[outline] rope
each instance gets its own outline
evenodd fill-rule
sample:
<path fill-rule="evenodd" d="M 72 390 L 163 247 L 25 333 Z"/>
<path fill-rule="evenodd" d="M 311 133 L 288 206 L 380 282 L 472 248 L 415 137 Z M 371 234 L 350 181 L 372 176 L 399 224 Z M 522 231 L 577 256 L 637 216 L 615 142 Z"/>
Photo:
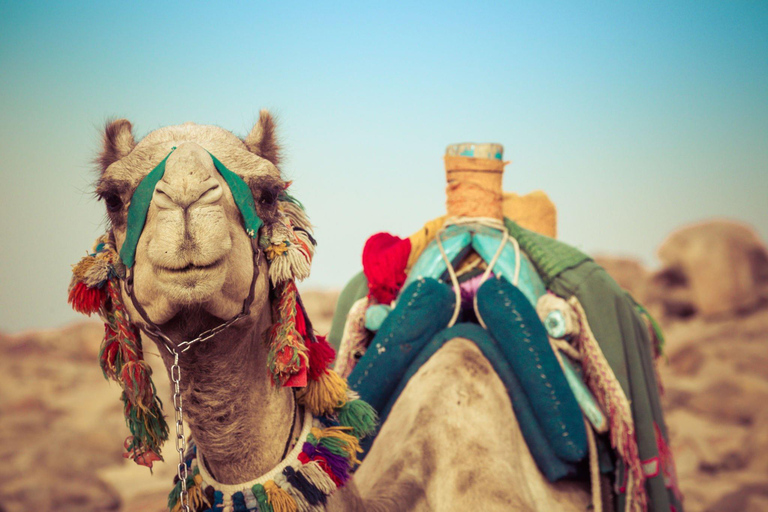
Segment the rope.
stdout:
<path fill-rule="evenodd" d="M 447 155 L 444 157 L 447 185 L 446 190 L 448 214 L 453 216 L 473 218 L 486 216 L 503 219 L 502 177 L 506 162 L 500 160 Z"/>
<path fill-rule="evenodd" d="M 591 487 L 592 503 L 592 512 L 602 512 L 602 501 L 600 485 L 600 472 L 597 447 L 595 439 L 595 435 L 589 422 L 584 418 L 585 427 L 587 432 L 587 437 L 589 452 L 589 460 Z"/>
<path fill-rule="evenodd" d="M 507 242 L 511 240 L 515 251 L 515 269 L 512 284 L 518 286 L 521 265 L 519 244 L 515 238 L 510 236 L 504 222 L 496 218 L 484 217 L 450 217 L 445 220 L 443 227 L 436 235 L 436 241 L 449 275 L 456 298 L 455 308 L 448 327 L 452 327 L 458 319 L 461 307 L 461 291 L 456 272 L 451 262 L 448 258 L 442 243 L 442 235 L 445 229 L 453 225 L 460 225 L 477 224 L 495 229 L 502 232 L 502 239 L 492 259 L 488 262 L 487 267 L 481 278 L 481 285 L 487 280 L 494 266 L 499 259 Z M 477 301 L 477 293 L 473 300 L 473 306 L 477 319 L 483 328 L 488 329 L 479 312 Z"/>

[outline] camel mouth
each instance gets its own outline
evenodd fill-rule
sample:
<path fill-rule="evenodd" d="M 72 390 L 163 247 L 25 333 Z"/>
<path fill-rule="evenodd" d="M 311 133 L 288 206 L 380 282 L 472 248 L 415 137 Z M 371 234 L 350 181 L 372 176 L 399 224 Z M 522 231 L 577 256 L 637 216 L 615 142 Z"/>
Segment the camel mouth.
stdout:
<path fill-rule="evenodd" d="M 208 271 L 216 269 L 222 265 L 225 259 L 221 258 L 209 264 L 201 265 L 190 263 L 183 267 L 175 267 L 159 266 L 158 269 L 172 275 L 182 275 L 191 273 Z"/>

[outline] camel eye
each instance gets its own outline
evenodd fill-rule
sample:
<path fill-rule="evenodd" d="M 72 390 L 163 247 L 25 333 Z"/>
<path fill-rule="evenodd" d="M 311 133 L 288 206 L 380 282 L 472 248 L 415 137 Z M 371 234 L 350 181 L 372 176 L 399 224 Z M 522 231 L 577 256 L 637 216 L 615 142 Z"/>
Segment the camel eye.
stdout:
<path fill-rule="evenodd" d="M 277 192 L 273 189 L 263 189 L 261 193 L 260 199 L 260 203 L 264 205 L 269 206 L 274 205 L 276 201 L 278 196 Z"/>
<path fill-rule="evenodd" d="M 122 209 L 123 203 L 119 195 L 114 193 L 110 193 L 103 196 L 108 212 L 114 213 L 118 212 Z"/>

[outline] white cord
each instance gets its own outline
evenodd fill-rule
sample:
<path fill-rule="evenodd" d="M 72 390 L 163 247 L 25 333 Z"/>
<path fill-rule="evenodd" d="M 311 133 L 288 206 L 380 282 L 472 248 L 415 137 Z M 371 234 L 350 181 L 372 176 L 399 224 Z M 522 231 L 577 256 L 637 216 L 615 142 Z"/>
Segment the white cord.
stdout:
<path fill-rule="evenodd" d="M 458 319 L 461 306 L 461 290 L 455 270 L 444 249 L 441 237 L 446 228 L 452 225 L 458 225 L 477 224 L 501 231 L 503 235 L 496 252 L 491 260 L 482 276 L 480 286 L 487 280 L 494 266 L 500 257 L 507 242 L 511 240 L 515 251 L 515 269 L 512 283 L 516 286 L 518 285 L 521 266 L 520 249 L 519 244 L 515 238 L 510 236 L 505 224 L 500 219 L 484 217 L 451 217 L 446 219 L 441 229 L 436 236 L 436 242 L 449 274 L 456 298 L 456 302 L 453 315 L 447 327 L 452 327 Z M 477 293 L 473 300 L 473 306 L 477 319 L 483 328 L 488 329 L 479 312 L 477 301 Z"/>

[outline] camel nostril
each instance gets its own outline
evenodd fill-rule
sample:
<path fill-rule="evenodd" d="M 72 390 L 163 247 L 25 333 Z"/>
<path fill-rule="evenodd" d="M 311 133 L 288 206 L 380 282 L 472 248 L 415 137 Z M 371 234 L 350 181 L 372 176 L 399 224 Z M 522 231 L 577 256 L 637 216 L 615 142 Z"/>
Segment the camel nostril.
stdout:
<path fill-rule="evenodd" d="M 194 204 L 209 204 L 213 203 L 217 201 L 221 198 L 223 194 L 223 190 L 219 183 L 215 183 L 202 194 L 200 196 Z"/>
<path fill-rule="evenodd" d="M 185 210 L 193 206 L 211 204 L 219 200 L 223 195 L 223 191 L 221 185 L 214 179 L 210 179 L 190 186 L 175 186 L 162 179 L 157 185 L 153 197 L 153 201 L 158 207 L 167 209 L 176 208 L 181 208 Z"/>

